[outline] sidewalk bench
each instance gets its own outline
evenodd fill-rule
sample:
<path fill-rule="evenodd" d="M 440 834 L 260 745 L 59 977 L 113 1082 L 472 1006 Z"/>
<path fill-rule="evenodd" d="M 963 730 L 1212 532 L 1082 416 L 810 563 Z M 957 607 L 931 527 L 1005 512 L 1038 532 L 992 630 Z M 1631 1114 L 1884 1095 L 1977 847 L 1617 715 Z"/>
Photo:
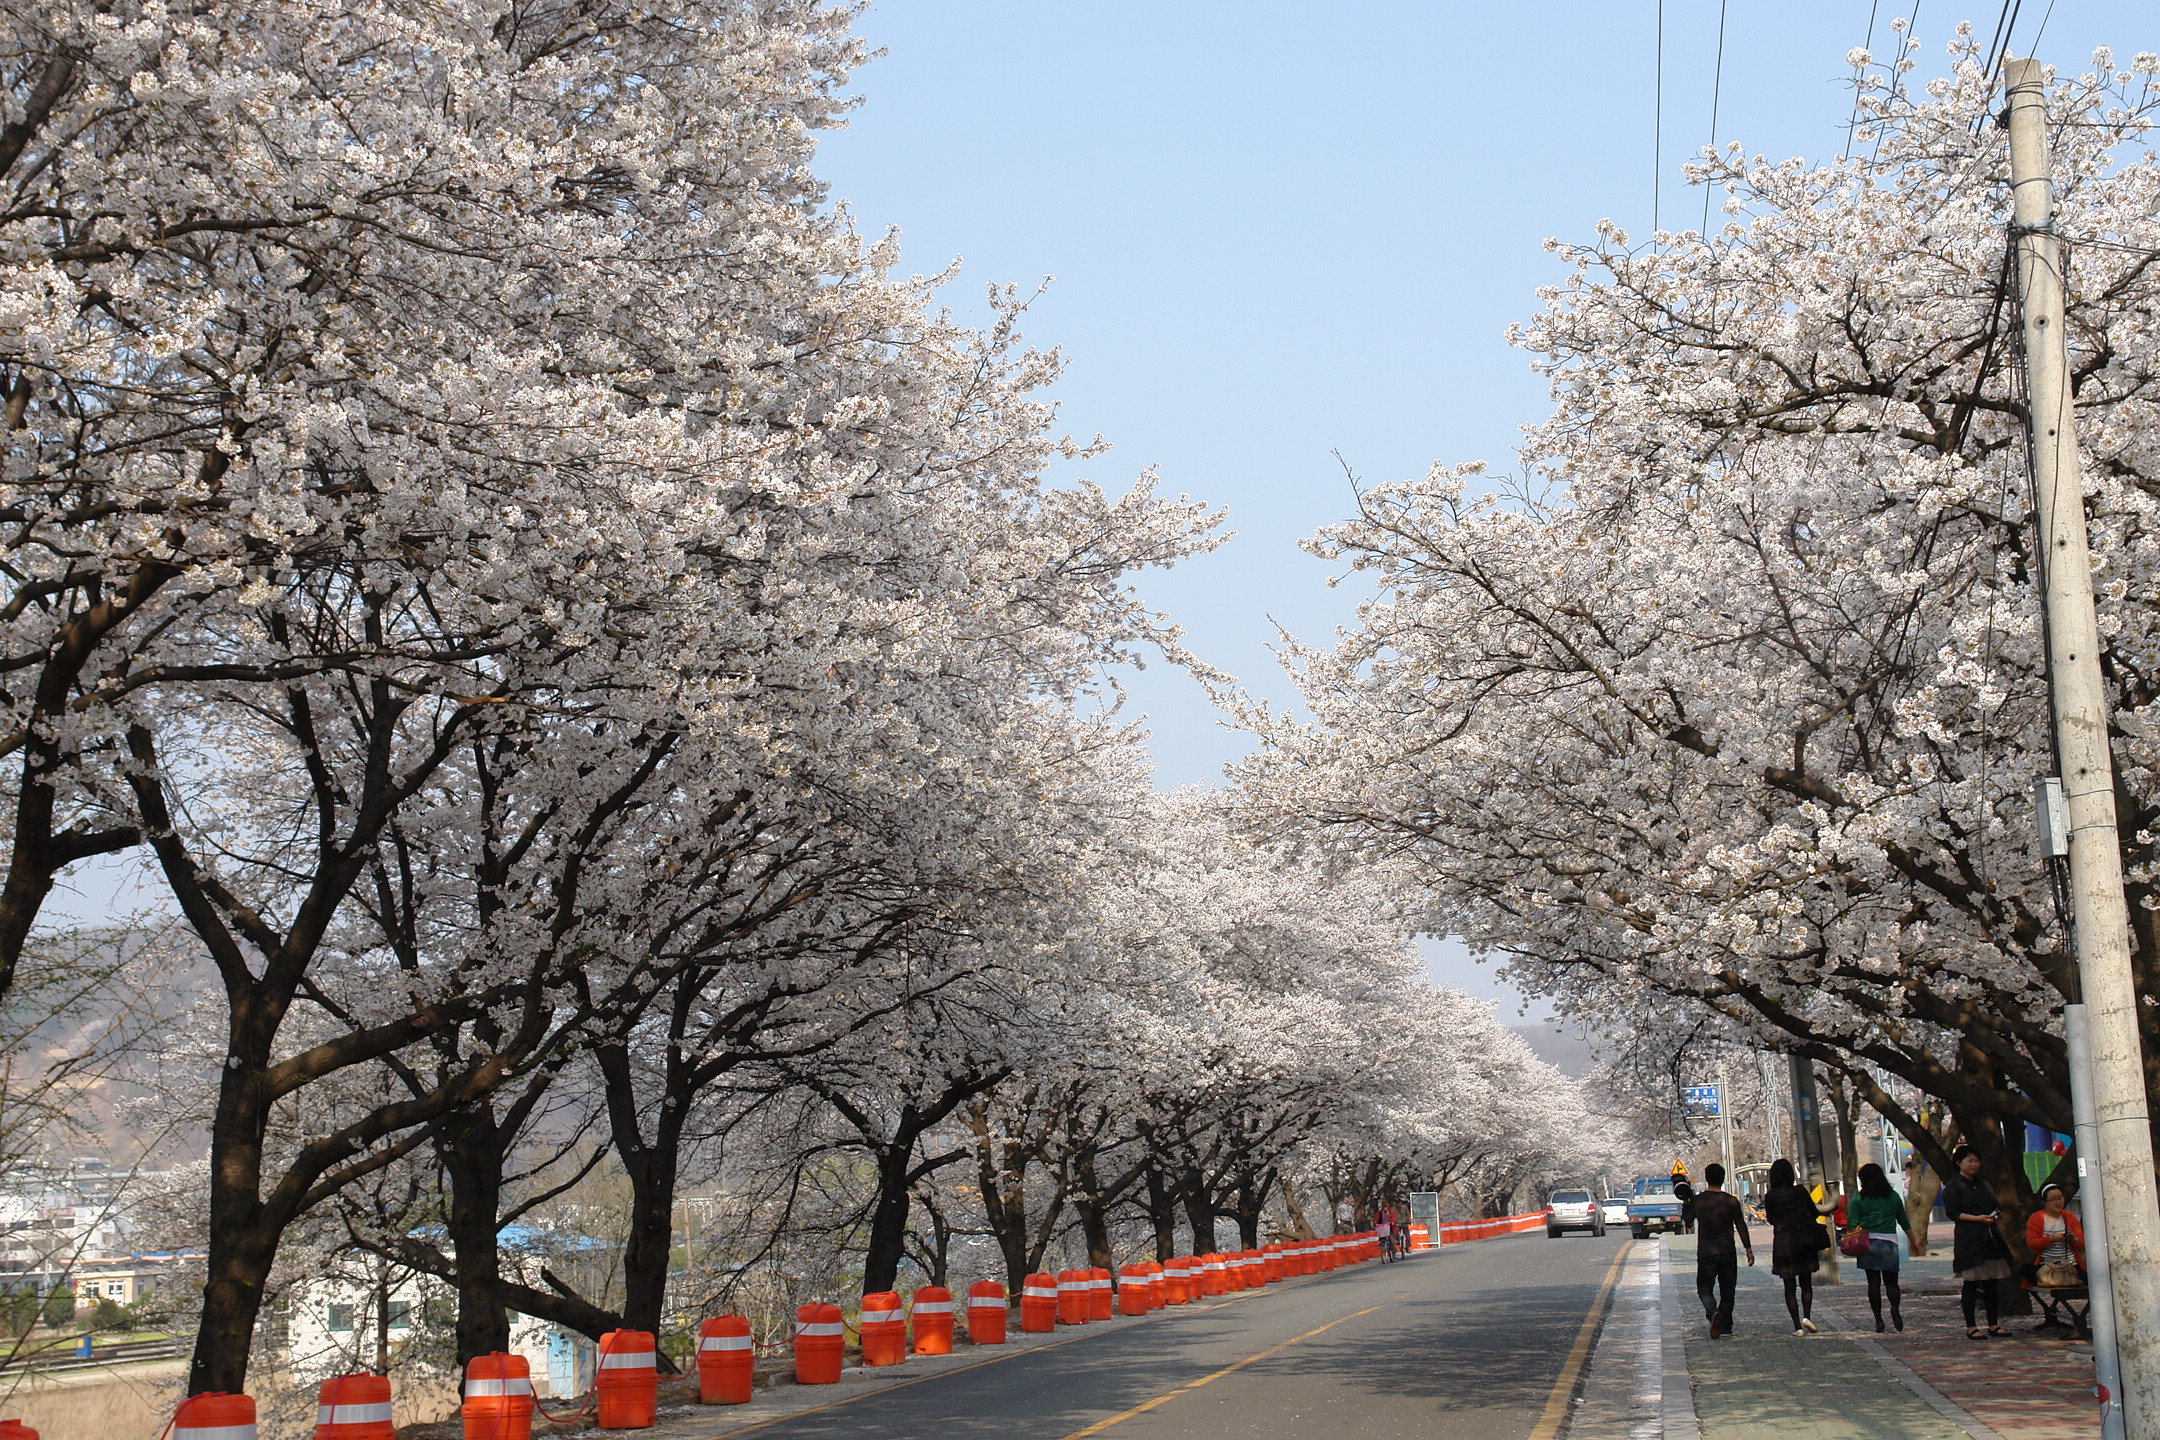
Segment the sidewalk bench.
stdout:
<path fill-rule="evenodd" d="M 2066 1332 L 2079 1339 L 2091 1339 L 2088 1323 L 2090 1304 L 2089 1288 L 2084 1285 L 2052 1287 L 2033 1285 L 2028 1287 L 2029 1292 L 2043 1309 L 2044 1319 L 2031 1333 L 2038 1334 Z M 2063 1318 L 2063 1311 L 2068 1311 L 2069 1320 Z"/>

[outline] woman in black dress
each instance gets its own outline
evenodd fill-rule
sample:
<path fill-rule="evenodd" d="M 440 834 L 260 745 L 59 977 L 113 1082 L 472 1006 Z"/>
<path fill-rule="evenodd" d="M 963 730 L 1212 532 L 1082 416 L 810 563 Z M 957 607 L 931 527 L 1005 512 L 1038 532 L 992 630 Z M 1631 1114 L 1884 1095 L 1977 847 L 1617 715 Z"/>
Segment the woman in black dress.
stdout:
<path fill-rule="evenodd" d="M 1961 1146 L 1953 1155 L 1958 1171 L 1946 1180 L 1940 1198 L 1946 1215 L 1955 1222 L 1953 1257 L 1954 1276 L 1962 1283 L 1962 1306 L 1969 1339 L 1980 1339 L 1984 1335 L 1977 1321 L 1976 1307 L 1984 1305 L 1988 1326 L 1985 1333 L 2000 1337 L 2009 1334 L 1999 1323 L 1999 1283 L 2013 1274 L 2008 1248 L 1997 1227 L 2001 1207 L 1991 1189 L 1979 1180 L 1981 1161 L 1970 1147 Z"/>
<path fill-rule="evenodd" d="M 1834 1208 L 1834 1201 L 1827 1198 L 1819 1204 L 1808 1190 L 1798 1184 L 1794 1165 L 1782 1157 L 1771 1165 L 1762 1209 L 1773 1230 L 1772 1273 L 1783 1279 L 1786 1306 L 1794 1324 L 1794 1334 L 1813 1333 L 1818 1329 L 1812 1319 L 1813 1278 L 1818 1268 L 1820 1252 L 1830 1243 L 1820 1217 Z"/>

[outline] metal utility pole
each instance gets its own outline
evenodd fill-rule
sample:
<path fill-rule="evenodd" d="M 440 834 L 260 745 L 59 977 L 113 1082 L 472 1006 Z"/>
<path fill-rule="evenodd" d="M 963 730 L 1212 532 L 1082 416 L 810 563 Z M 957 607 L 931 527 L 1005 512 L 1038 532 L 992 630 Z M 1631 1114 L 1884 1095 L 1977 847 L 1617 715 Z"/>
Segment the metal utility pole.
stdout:
<path fill-rule="evenodd" d="M 1783 1149 L 1778 1119 L 1778 1097 L 1773 1064 L 1769 1052 L 1759 1052 L 1758 1057 L 1761 1079 L 1766 1136 L 1770 1156 L 1774 1160 L 1782 1155 Z"/>
<path fill-rule="evenodd" d="M 1719 1105 L 1722 1159 L 1727 1172 L 1729 1184 L 1734 1162 L 1731 1113 L 1732 1109 L 1729 1067 L 1721 1060 L 1719 1066 Z"/>
<path fill-rule="evenodd" d="M 1818 1104 L 1812 1061 L 1797 1054 L 1789 1057 L 1789 1076 L 1796 1140 L 1793 1158 L 1802 1185 L 1827 1184 L 1828 1178 L 1823 1149 Z"/>
<path fill-rule="evenodd" d="M 1803 1187 L 1821 1183 L 1828 1194 L 1830 1179 L 1820 1118 L 1819 1101 L 1812 1059 L 1792 1054 L 1788 1060 L 1796 1136 L 1794 1161 Z M 1820 1255 L 1820 1284 L 1837 1285 L 1842 1283 L 1835 1246 Z"/>
<path fill-rule="evenodd" d="M 2125 1434 L 2132 1440 L 2160 1440 L 2160 1193 L 2156 1188 L 2115 806 L 2106 702 L 2098 660 L 2099 641 L 2068 371 L 2061 246 L 2054 227 L 2042 67 L 2035 59 L 2004 60 L 2014 202 L 2013 235 L 2021 303 L 2037 534 L 2051 666 L 2051 701 L 2070 829 L 2068 862 L 2078 968 L 2089 1043 L 2099 1179 L 2109 1235 Z"/>

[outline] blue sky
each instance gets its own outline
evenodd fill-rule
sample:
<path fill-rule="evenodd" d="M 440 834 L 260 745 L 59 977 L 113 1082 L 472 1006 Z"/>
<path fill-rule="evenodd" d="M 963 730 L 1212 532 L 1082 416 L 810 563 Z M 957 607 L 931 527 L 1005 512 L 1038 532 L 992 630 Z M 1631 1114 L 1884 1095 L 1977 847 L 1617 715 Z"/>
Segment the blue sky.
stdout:
<path fill-rule="evenodd" d="M 1297 542 L 1347 512 L 1350 492 L 1335 451 L 1367 483 L 1417 474 L 1438 459 L 1510 466 L 1517 429 L 1544 409 L 1544 389 L 1503 337 L 1561 271 L 1541 241 L 1589 238 L 1602 216 L 1647 236 L 1657 174 L 1668 228 L 1698 225 L 1703 197 L 1680 180 L 1681 162 L 1715 136 L 1773 156 L 1835 156 L 1852 106 L 1847 52 L 1873 32 L 1878 57 L 1915 0 L 1726 0 L 1721 68 L 1718 0 L 1664 0 L 1663 169 L 1652 168 L 1659 7 L 1655 0 L 1555 4 L 1209 4 L 1196 0 L 879 0 L 860 18 L 859 32 L 886 53 L 856 77 L 862 104 L 849 130 L 826 139 L 818 167 L 867 233 L 898 226 L 910 267 L 927 273 L 962 260 L 951 302 L 968 315 L 988 282 L 1058 278 L 1031 318 L 1030 339 L 1063 349 L 1070 365 L 1056 392 L 1068 430 L 1114 444 L 1084 472 L 1112 485 L 1156 464 L 1166 486 L 1226 507 L 1236 538 L 1215 554 L 1145 583 L 1148 598 L 1180 619 L 1200 656 L 1278 701 L 1294 694 L 1272 657 L 1276 623 L 1309 640 L 1348 622 L 1357 598 Z M 1147 716 L 1161 784 L 1211 783 L 1248 744 L 1223 728 L 1195 683 L 1161 666 L 1128 678 L 1133 706 Z M 2081 68 L 2103 41 L 2123 55 L 2160 47 L 2160 9 L 2146 0 L 2019 0 L 2011 48 L 2049 61 Z M 1943 48 L 1961 17 L 1992 36 L 2001 4 L 1920 2 L 1921 77 L 1944 69 Z M 1483 995 L 1509 992 L 1441 946 L 1434 971 Z"/>

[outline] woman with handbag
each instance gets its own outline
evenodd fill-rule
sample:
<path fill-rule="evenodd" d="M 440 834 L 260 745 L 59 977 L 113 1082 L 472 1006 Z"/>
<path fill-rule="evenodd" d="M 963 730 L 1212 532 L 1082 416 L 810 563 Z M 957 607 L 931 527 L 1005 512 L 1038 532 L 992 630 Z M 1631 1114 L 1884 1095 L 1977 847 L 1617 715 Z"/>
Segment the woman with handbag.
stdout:
<path fill-rule="evenodd" d="M 1915 1256 L 1921 1253 L 1902 1198 L 1888 1180 L 1881 1166 L 1870 1162 L 1858 1170 L 1858 1193 L 1848 1204 L 1848 1218 L 1854 1228 L 1840 1239 L 1841 1251 L 1853 1257 L 1868 1280 L 1868 1297 L 1878 1334 L 1884 1330 L 1883 1300 L 1887 1289 L 1891 1324 L 1900 1332 L 1904 1329 L 1901 1308 L 1900 1265 L 1897 1230 L 1904 1229 L 1909 1247 Z"/>
<path fill-rule="evenodd" d="M 2082 1286 L 2087 1283 L 2084 1267 L 2085 1240 L 2080 1219 L 2066 1210 L 2067 1194 L 2060 1185 L 2050 1183 L 2041 1190 L 2042 1208 L 2027 1218 L 2026 1243 L 2035 1261 L 2019 1268 L 2026 1285 L 2047 1288 Z"/>
<path fill-rule="evenodd" d="M 1812 1319 L 1813 1279 L 1819 1265 L 1819 1255 L 1831 1243 L 1820 1218 L 1834 1208 L 1835 1200 L 1816 1201 L 1810 1192 L 1798 1184 L 1794 1166 L 1787 1158 L 1774 1161 L 1768 1173 L 1768 1187 L 1763 1200 L 1763 1213 L 1773 1229 L 1772 1273 L 1783 1279 L 1786 1306 L 1794 1324 L 1794 1334 L 1816 1333 L 1817 1327 Z"/>
<path fill-rule="evenodd" d="M 2007 1245 L 1999 1232 L 2000 1208 L 1992 1190 L 1980 1181 L 1981 1158 L 1968 1146 L 1960 1146 L 1953 1156 L 1958 1171 L 1946 1180 L 1939 1198 L 1946 1213 L 1955 1223 L 1953 1258 L 1954 1276 L 1962 1284 L 1962 1306 L 1969 1339 L 1978 1340 L 1985 1334 L 2001 1337 L 2010 1333 L 1999 1324 L 1999 1283 L 2014 1274 Z M 1988 1324 L 1985 1333 L 1978 1325 L 1976 1306 L 1984 1306 Z"/>

